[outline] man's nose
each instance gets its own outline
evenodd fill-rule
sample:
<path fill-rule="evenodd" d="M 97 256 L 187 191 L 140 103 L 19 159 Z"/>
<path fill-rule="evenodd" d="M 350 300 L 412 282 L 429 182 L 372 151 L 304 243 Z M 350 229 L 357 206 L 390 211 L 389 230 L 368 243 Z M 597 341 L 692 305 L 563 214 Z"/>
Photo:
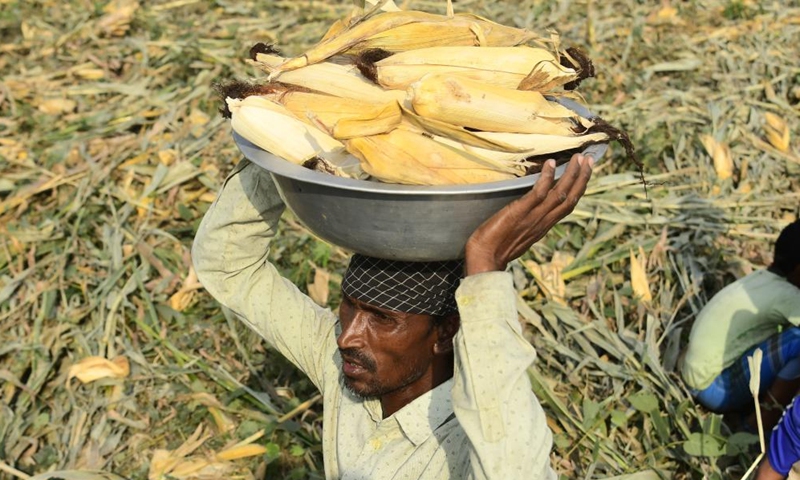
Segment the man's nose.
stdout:
<path fill-rule="evenodd" d="M 364 329 L 366 322 L 366 315 L 362 312 L 355 310 L 351 319 L 340 319 L 341 326 L 342 330 L 337 339 L 338 348 L 343 350 L 349 348 L 359 348 L 363 347 Z"/>

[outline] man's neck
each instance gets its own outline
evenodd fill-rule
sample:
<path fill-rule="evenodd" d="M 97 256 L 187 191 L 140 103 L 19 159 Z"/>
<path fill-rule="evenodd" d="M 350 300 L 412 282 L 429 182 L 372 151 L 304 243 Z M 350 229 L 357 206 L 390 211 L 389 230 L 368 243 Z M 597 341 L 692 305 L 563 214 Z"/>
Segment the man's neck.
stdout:
<path fill-rule="evenodd" d="M 800 289 L 800 267 L 797 267 L 795 270 L 786 276 L 787 281 L 792 284 L 799 289 Z"/>
<path fill-rule="evenodd" d="M 768 271 L 774 274 L 784 277 L 787 275 L 779 268 L 773 263 L 774 264 L 770 264 L 767 268 Z"/>
<path fill-rule="evenodd" d="M 800 265 L 796 266 L 793 270 L 787 273 L 783 271 L 774 264 L 771 264 L 768 268 L 769 271 L 786 279 L 790 283 L 796 287 L 800 289 Z"/>
<path fill-rule="evenodd" d="M 383 418 L 387 418 L 395 413 L 419 397 L 453 377 L 453 366 L 451 362 L 450 364 L 439 368 L 435 368 L 407 386 L 380 397 L 380 401 L 382 409 Z"/>

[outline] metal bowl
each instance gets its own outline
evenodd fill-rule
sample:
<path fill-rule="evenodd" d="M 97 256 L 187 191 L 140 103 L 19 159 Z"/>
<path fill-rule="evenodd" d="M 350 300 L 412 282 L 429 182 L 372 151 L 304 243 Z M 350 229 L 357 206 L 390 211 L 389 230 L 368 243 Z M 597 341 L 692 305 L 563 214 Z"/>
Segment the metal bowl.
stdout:
<path fill-rule="evenodd" d="M 478 226 L 503 207 L 530 190 L 540 176 L 536 174 L 509 180 L 480 184 L 441 186 L 410 186 L 344 178 L 311 170 L 288 162 L 256 146 L 234 132 L 235 143 L 248 160 L 269 171 L 285 203 L 309 230 L 326 241 L 357 253 L 391 260 L 424 261 L 449 260 L 463 258 L 466 241 Z M 598 144 L 587 147 L 583 152 L 598 160 L 607 151 L 607 144 Z M 565 105 L 585 117 L 592 117 L 591 113 L 576 102 L 559 100 Z M 560 165 L 555 172 L 558 177 L 562 174 L 567 165 Z"/>

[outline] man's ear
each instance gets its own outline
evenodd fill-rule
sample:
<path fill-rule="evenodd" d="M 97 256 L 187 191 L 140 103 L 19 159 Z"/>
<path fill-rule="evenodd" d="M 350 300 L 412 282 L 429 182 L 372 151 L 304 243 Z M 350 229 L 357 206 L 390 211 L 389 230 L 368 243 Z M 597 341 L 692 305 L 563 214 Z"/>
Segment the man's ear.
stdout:
<path fill-rule="evenodd" d="M 434 353 L 439 355 L 449 353 L 453 351 L 453 338 L 456 334 L 460 326 L 460 317 L 457 312 L 444 318 L 436 328 L 438 337 L 436 342 L 434 345 Z"/>

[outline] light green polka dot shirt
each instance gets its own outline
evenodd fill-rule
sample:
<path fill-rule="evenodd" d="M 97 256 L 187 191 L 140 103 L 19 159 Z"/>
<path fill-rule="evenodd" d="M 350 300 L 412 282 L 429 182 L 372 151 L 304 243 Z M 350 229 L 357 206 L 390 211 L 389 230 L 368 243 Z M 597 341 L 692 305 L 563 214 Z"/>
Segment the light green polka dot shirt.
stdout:
<path fill-rule="evenodd" d="M 464 278 L 456 294 L 462 325 L 454 340 L 455 376 L 384 419 L 379 401 L 355 398 L 340 383 L 341 361 L 336 344 L 338 322 L 332 310 L 318 306 L 278 272 L 266 257 L 284 206 L 268 173 L 244 160 L 227 179 L 219 195 L 203 219 L 192 249 L 195 268 L 203 285 L 218 300 L 309 376 L 324 396 L 323 450 L 326 478 L 348 480 L 481 479 L 555 479 L 549 458 L 553 439 L 543 411 L 532 390 L 526 370 L 535 359 L 535 349 L 522 337 L 515 306 L 516 296 L 510 274 L 503 272 L 486 273 Z"/>

